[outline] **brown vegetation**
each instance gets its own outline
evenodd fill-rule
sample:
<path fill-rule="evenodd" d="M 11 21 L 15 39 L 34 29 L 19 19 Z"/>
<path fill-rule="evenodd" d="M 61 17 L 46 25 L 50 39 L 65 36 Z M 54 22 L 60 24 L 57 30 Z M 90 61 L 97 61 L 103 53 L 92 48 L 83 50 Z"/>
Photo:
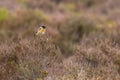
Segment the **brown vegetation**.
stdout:
<path fill-rule="evenodd" d="M 118 8 L 119 0 L 113 1 L 115 0 L 104 0 L 99 1 L 93 0 L 80 0 L 76 1 L 72 0 L 40 0 L 42 1 L 34 0 L 10 0 L 14 3 L 9 2 L 9 0 L 3 0 L 5 1 L 0 0 L 0 40 L 0 80 L 120 80 L 120 41 L 119 34 L 120 36 L 119 19 L 119 15 L 113 15 L 115 14 L 119 14 Z M 47 26 L 47 31 L 45 35 L 41 36 L 34 36 L 35 33 L 39 25 L 43 25 Z M 7 6 L 7 2 L 9 3 Z"/>

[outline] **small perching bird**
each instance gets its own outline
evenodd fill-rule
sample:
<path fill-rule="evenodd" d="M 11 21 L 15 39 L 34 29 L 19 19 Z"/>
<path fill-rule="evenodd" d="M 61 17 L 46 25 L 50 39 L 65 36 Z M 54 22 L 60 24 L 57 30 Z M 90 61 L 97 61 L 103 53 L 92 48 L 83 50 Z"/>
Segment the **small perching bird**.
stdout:
<path fill-rule="evenodd" d="M 41 35 L 45 34 L 46 31 L 46 27 L 44 26 L 40 26 L 38 30 L 35 35 Z"/>
<path fill-rule="evenodd" d="M 41 39 L 44 38 L 47 42 L 48 40 L 48 38 L 44 36 L 43 36 L 46 32 L 46 26 L 40 26 L 37 31 L 35 35 L 33 35 L 37 37 L 37 36 Z M 40 37 L 41 37 L 42 38 L 40 38 Z"/>

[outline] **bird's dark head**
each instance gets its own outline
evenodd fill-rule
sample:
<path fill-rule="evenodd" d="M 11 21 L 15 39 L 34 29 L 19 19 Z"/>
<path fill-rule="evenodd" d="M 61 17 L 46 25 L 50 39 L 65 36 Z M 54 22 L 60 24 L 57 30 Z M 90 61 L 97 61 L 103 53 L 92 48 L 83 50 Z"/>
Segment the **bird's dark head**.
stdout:
<path fill-rule="evenodd" d="M 45 29 L 47 27 L 44 26 L 40 26 Z"/>

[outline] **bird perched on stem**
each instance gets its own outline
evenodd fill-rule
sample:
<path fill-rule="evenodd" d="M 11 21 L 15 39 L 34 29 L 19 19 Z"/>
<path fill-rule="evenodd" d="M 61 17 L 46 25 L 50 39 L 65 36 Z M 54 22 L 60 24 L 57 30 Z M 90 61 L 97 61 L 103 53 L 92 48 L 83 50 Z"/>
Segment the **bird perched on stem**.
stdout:
<path fill-rule="evenodd" d="M 46 31 L 46 27 L 44 26 L 40 26 L 38 30 L 35 35 L 37 36 L 38 35 L 44 35 Z"/>

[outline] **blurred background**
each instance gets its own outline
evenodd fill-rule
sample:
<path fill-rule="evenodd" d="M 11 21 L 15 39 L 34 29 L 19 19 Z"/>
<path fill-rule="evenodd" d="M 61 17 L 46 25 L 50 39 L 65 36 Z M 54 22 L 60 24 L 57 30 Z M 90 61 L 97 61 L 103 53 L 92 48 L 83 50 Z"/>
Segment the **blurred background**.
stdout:
<path fill-rule="evenodd" d="M 119 4 L 119 0 L 114 0 L 116 1 L 110 0 L 103 0 L 99 1 L 93 0 L 74 0 L 76 1 L 70 0 L 39 0 L 41 1 L 36 0 L 32 1 L 34 0 L 0 0 L 0 33 L 1 37 L 0 39 L 3 40 L 3 37 L 13 37 L 16 35 L 20 35 L 23 37 L 32 37 L 32 34 L 35 32 L 39 25 L 46 25 L 48 29 L 48 33 L 55 36 L 56 35 L 57 35 L 60 30 L 64 28 L 63 26 L 73 25 L 69 28 L 74 28 L 74 26 L 85 26 L 86 28 L 86 25 L 101 29 L 103 28 L 112 29 L 119 25 L 119 8 L 120 8 Z M 68 29 L 64 29 L 67 33 Z M 83 31 L 78 31 L 81 32 Z M 64 25 L 61 25 L 62 24 Z M 90 24 L 92 25 L 89 25 Z"/>
<path fill-rule="evenodd" d="M 120 80 L 120 36 L 119 38 L 120 32 L 119 24 L 120 18 L 120 0 L 0 0 L 0 79 L 3 80 Z M 34 35 L 40 25 L 45 25 L 47 28 L 46 34 L 42 37 L 34 37 Z M 48 41 L 45 40 L 48 38 Z"/>

